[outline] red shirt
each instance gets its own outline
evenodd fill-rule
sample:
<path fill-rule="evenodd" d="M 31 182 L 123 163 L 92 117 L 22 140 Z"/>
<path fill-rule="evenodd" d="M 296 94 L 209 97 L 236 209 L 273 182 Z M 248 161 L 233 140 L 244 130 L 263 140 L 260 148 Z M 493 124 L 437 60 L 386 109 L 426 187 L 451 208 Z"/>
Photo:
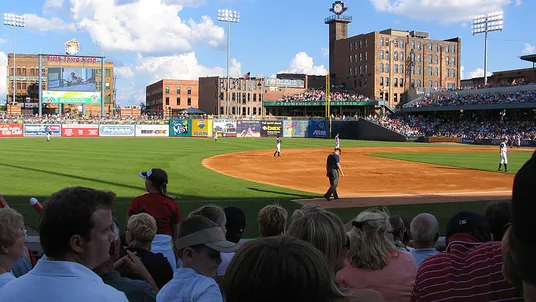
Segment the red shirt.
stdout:
<path fill-rule="evenodd" d="M 128 210 L 128 216 L 141 213 L 147 213 L 155 218 L 157 225 L 157 234 L 161 234 L 172 235 L 172 225 L 176 224 L 181 222 L 180 209 L 173 199 L 164 196 L 158 193 L 148 193 L 134 198 L 131 203 Z"/>
<path fill-rule="evenodd" d="M 522 301 L 522 297 L 518 293 L 513 285 L 509 284 L 502 275 L 502 266 L 503 262 L 500 242 L 492 242 L 480 243 L 472 236 L 468 234 L 455 234 L 449 238 L 449 247 L 447 251 L 432 256 L 424 260 L 417 273 L 411 301 L 469 301 L 473 302 L 486 301 Z"/>

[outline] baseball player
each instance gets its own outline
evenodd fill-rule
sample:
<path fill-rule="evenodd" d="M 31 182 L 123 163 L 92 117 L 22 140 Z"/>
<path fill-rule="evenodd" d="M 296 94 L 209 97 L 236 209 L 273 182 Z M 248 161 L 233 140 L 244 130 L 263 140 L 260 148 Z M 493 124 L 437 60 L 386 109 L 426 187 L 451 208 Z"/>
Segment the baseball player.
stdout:
<path fill-rule="evenodd" d="M 47 132 L 47 136 L 46 143 L 50 143 L 51 141 L 51 133 L 49 132 Z"/>
<path fill-rule="evenodd" d="M 342 152 L 340 148 L 335 148 L 334 152 L 329 155 L 326 163 L 327 177 L 329 178 L 330 186 L 328 190 L 324 195 L 324 198 L 329 201 L 331 200 L 331 196 L 333 195 L 334 199 L 339 199 L 338 195 L 337 190 L 339 175 L 344 176 L 340 163 L 340 155 Z"/>
<path fill-rule="evenodd" d="M 521 136 L 519 133 L 517 136 L 517 148 L 521 148 Z"/>
<path fill-rule="evenodd" d="M 219 141 L 218 140 L 218 132 L 219 131 L 215 130 L 213 136 L 215 142 Z"/>
<path fill-rule="evenodd" d="M 508 150 L 507 149 L 508 147 L 507 142 L 508 144 L 508 139 L 506 138 L 504 138 L 500 145 L 500 154 L 501 162 L 500 160 L 498 171 L 501 171 L 501 167 L 503 163 L 504 164 L 505 170 L 505 172 L 508 172 L 508 163 L 507 154 Z"/>
<path fill-rule="evenodd" d="M 340 143 L 339 134 L 337 133 L 335 137 L 335 147 L 336 149 L 340 149 Z"/>
<path fill-rule="evenodd" d="M 277 154 L 279 158 L 280 156 L 280 150 L 281 140 L 279 135 L 277 135 L 276 142 L 276 151 L 274 153 L 274 158 L 276 155 Z"/>

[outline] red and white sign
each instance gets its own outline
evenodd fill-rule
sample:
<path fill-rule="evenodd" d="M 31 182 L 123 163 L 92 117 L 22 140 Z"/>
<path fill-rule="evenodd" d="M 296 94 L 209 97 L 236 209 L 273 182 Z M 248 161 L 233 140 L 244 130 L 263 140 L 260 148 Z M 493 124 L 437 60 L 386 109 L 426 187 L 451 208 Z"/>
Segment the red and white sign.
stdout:
<path fill-rule="evenodd" d="M 22 137 L 23 135 L 23 125 L 21 124 L 0 124 L 0 137 Z"/>
<path fill-rule="evenodd" d="M 46 59 L 44 60 L 51 62 L 74 62 L 93 63 L 97 63 L 98 61 L 96 57 L 85 57 L 69 56 L 53 55 L 49 55 L 43 58 Z"/>
<path fill-rule="evenodd" d="M 99 128 L 98 124 L 93 125 L 91 124 L 65 124 L 62 128 L 62 137 L 98 137 L 99 135 Z"/>

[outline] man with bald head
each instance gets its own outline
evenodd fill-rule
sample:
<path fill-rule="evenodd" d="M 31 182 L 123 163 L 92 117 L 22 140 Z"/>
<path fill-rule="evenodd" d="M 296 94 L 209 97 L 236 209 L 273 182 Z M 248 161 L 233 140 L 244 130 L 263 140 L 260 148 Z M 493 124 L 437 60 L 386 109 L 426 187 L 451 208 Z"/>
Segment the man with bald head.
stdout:
<path fill-rule="evenodd" d="M 439 237 L 438 224 L 437 219 L 433 215 L 426 213 L 421 213 L 412 220 L 410 226 L 410 233 L 413 240 L 413 249 L 412 253 L 419 268 L 423 260 L 439 252 L 435 249 L 435 244 Z"/>

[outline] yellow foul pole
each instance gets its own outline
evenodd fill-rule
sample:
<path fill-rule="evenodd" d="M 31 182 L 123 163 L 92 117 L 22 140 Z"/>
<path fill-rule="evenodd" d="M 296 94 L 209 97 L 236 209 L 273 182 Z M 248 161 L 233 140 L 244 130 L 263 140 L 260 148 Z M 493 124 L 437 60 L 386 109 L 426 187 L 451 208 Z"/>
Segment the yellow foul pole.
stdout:
<path fill-rule="evenodd" d="M 330 101 L 330 86 L 331 88 L 330 81 L 330 74 L 329 69 L 326 76 L 326 92 L 325 96 L 326 100 L 326 119 L 327 117 L 329 119 L 330 135 L 331 138 L 332 122 L 330 108 L 331 108 Z"/>

